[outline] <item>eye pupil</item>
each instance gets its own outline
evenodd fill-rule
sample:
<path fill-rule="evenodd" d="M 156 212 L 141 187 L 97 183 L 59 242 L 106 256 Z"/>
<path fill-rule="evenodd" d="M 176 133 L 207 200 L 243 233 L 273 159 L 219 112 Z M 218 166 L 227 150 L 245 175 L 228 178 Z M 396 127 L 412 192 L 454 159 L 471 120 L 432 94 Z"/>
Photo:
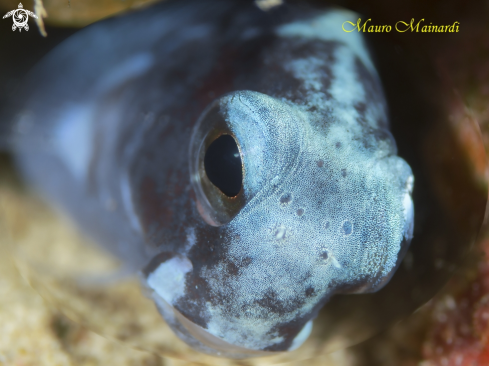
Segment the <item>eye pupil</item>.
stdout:
<path fill-rule="evenodd" d="M 232 136 L 228 135 L 222 135 L 210 144 L 205 154 L 204 161 L 204 166 L 208 179 L 220 190 L 228 197 L 234 197 L 239 193 L 242 183 L 242 164 L 237 144 Z"/>

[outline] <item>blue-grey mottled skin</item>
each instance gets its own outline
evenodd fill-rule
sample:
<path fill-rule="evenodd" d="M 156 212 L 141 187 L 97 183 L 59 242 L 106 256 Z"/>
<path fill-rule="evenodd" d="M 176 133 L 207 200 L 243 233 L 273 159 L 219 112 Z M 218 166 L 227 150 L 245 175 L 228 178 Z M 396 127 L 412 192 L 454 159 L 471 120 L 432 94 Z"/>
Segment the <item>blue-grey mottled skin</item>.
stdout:
<path fill-rule="evenodd" d="M 144 279 L 165 319 L 180 337 L 199 350 L 231 357 L 244 357 L 297 348 L 307 337 L 314 317 L 325 302 L 335 293 L 356 293 L 377 291 L 390 279 L 412 237 L 413 208 L 411 198 L 413 179 L 409 166 L 396 155 L 395 142 L 389 132 L 386 107 L 379 79 L 359 35 L 337 32 L 338 18 L 347 20 L 353 13 L 284 5 L 265 12 L 249 2 L 182 0 L 167 2 L 140 12 L 95 24 L 63 43 L 42 61 L 27 78 L 16 102 L 12 139 L 18 164 L 27 179 L 41 194 L 71 216 L 81 229 L 136 270 L 143 270 Z M 208 131 L 203 127 L 211 102 L 239 145 L 243 168 L 243 206 L 228 223 L 209 225 L 201 215 L 207 209 L 198 188 L 199 180 L 189 172 L 196 160 L 195 151 Z"/>

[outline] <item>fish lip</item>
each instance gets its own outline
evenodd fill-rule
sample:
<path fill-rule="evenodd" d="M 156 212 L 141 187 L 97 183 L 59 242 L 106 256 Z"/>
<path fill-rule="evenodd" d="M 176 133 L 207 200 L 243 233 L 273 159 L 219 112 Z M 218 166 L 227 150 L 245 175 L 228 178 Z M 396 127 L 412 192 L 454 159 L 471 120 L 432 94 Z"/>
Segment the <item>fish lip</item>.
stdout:
<path fill-rule="evenodd" d="M 191 321 L 180 312 L 173 306 L 166 301 L 154 290 L 152 296 L 158 310 L 163 317 L 172 328 L 178 323 L 181 327 L 179 332 L 175 332 L 181 339 L 194 348 L 198 348 L 200 351 L 218 356 L 238 359 L 256 357 L 271 356 L 281 354 L 285 352 L 269 351 L 251 349 L 244 347 L 232 344 L 212 334 L 207 330 Z"/>

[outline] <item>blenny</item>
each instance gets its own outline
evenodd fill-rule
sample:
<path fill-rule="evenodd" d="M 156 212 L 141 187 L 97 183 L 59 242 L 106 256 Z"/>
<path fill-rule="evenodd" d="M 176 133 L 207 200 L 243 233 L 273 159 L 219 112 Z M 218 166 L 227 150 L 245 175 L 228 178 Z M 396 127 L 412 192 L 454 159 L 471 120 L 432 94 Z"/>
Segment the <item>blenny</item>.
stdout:
<path fill-rule="evenodd" d="M 167 1 L 145 10 L 99 22 L 70 37 L 41 61 L 26 78 L 14 108 L 12 147 L 20 171 L 40 194 L 71 217 L 80 229 L 140 274 L 163 317 L 181 339 L 200 351 L 230 357 L 246 357 L 296 349 L 307 339 L 318 311 L 335 294 L 364 293 L 380 290 L 394 273 L 412 239 L 414 211 L 411 196 L 414 180 L 409 164 L 397 156 L 396 144 L 389 130 L 386 103 L 378 74 L 360 33 L 344 33 L 342 23 L 359 19 L 355 13 L 335 8 L 317 9 L 305 5 L 283 4 L 264 11 L 251 1 L 208 0 Z"/>

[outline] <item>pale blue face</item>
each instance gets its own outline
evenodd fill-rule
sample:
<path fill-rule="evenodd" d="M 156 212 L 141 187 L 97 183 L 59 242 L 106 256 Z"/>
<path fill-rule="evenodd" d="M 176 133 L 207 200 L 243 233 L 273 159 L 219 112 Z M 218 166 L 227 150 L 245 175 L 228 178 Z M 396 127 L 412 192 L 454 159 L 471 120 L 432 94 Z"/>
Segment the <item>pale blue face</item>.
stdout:
<path fill-rule="evenodd" d="M 340 25 L 347 20 L 356 22 L 358 15 L 342 10 L 308 10 L 296 18 L 272 27 L 269 16 L 254 6 L 216 0 L 212 10 L 203 2 L 187 0 L 193 7 L 185 6 L 185 0 L 160 7 L 161 14 L 149 12 L 131 15 L 131 28 L 123 18 L 94 26 L 59 48 L 35 71 L 29 98 L 17 122 L 30 115 L 30 128 L 17 136 L 17 155 L 25 174 L 47 197 L 65 210 L 98 242 L 144 274 L 143 278 L 164 318 L 181 338 L 199 350 L 235 358 L 296 349 L 307 339 L 319 309 L 335 294 L 375 292 L 390 280 L 412 238 L 414 210 L 411 197 L 414 181 L 410 166 L 399 156 L 389 128 L 386 103 L 378 76 L 360 33 L 344 33 Z M 207 177 L 203 163 L 210 144 L 223 134 L 233 137 L 241 165 L 242 183 L 238 194 L 228 196 Z M 50 147 L 33 156 L 31 144 L 48 130 Z M 140 32 L 126 40 L 118 33 L 129 34 L 128 29 Z M 81 46 L 88 47 L 79 59 L 73 56 Z M 52 76 L 68 64 L 67 74 Z M 236 24 L 221 21 L 233 14 Z M 182 31 L 180 22 L 189 23 Z"/>
<path fill-rule="evenodd" d="M 259 355 L 263 351 L 295 349 L 307 339 L 320 306 L 335 294 L 374 292 L 383 287 L 391 278 L 412 238 L 414 211 L 411 197 L 414 179 L 409 165 L 398 156 L 395 142 L 388 129 L 386 106 L 378 77 L 359 34 L 347 34 L 341 31 L 341 21 L 357 19 L 354 13 L 338 10 L 319 14 L 316 18 L 285 24 L 275 30 L 279 38 L 305 42 L 324 42 L 330 47 L 326 56 L 306 53 L 284 61 L 281 67 L 299 82 L 302 99 L 280 98 L 249 90 L 237 91 L 222 97 L 204 112 L 194 129 L 190 152 L 192 181 L 202 218 L 209 224 L 219 228 L 219 245 L 225 248 L 226 258 L 194 268 L 181 262 L 171 270 L 182 273 L 179 294 L 151 280 L 156 297 L 161 297 L 178 312 L 185 311 L 191 298 L 187 292 L 193 291 L 185 281 L 194 283 L 196 278 L 205 281 L 209 300 L 199 306 L 200 328 L 186 326 L 188 333 L 210 348 L 228 355 Z M 243 172 L 243 189 L 236 199 L 244 201 L 238 210 L 226 215 L 221 212 L 231 202 L 213 193 L 212 188 L 206 188 L 205 174 L 199 166 L 199 160 L 205 152 L 205 138 L 217 128 L 232 136 L 238 146 Z M 154 273 L 168 269 L 166 261 Z"/>
<path fill-rule="evenodd" d="M 396 155 L 395 141 L 387 130 L 374 129 L 367 135 L 362 127 L 343 113 L 336 115 L 333 109 L 328 122 L 318 131 L 319 121 L 303 106 L 278 100 L 257 92 L 241 91 L 221 98 L 219 102 L 222 114 L 239 147 L 244 169 L 243 190 L 247 203 L 229 222 L 219 225 L 226 248 L 228 259 L 212 267 L 201 267 L 200 277 L 206 280 L 212 293 L 232 300 L 222 303 L 208 302 L 202 312 L 207 314 L 207 332 L 232 344 L 252 350 L 270 349 L 286 340 L 279 326 L 301 319 L 303 332 L 295 333 L 288 349 L 295 349 L 307 338 L 312 326 L 311 319 L 317 308 L 335 293 L 359 293 L 377 291 L 389 280 L 412 236 L 413 226 L 413 206 L 411 198 L 413 178 L 409 165 Z M 228 274 L 229 257 L 240 271 L 236 276 Z M 170 303 L 178 304 L 179 297 L 172 297 Z"/>

